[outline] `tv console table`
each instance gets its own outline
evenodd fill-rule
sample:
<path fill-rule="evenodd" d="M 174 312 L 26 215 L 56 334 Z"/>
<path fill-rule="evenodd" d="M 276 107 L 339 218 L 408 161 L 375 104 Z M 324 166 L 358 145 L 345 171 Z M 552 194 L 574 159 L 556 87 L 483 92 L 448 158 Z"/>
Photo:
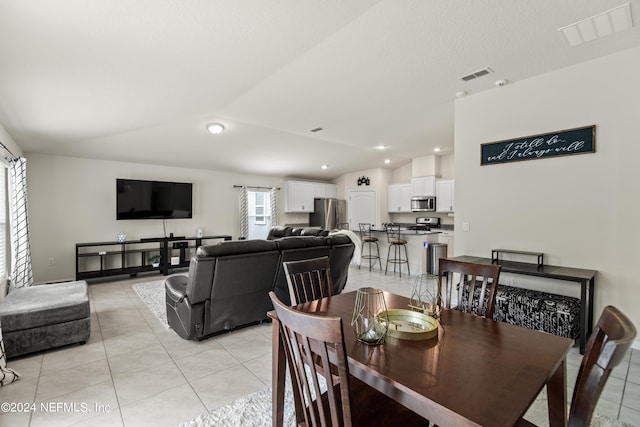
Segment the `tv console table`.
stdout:
<path fill-rule="evenodd" d="M 502 266 L 501 272 L 540 277 L 544 278 L 574 282 L 580 285 L 581 289 L 580 298 L 580 353 L 584 354 L 586 343 L 593 330 L 593 324 L 594 306 L 593 302 L 594 294 L 596 270 L 592 270 L 557 266 L 543 264 L 542 254 L 532 252 L 514 251 L 502 249 L 497 249 L 492 251 L 492 258 L 487 258 L 463 255 L 452 258 L 459 261 L 486 264 L 498 264 Z M 511 261 L 504 260 L 499 258 L 499 253 L 511 253 L 538 256 L 538 263 L 531 263 Z"/>
<path fill-rule="evenodd" d="M 207 240 L 232 240 L 231 235 L 214 235 L 198 237 L 169 237 L 147 238 L 136 240 L 82 243 L 76 243 L 76 280 L 81 280 L 120 275 L 129 275 L 134 276 L 142 272 L 157 271 L 164 275 L 169 275 L 170 269 L 188 267 L 190 258 L 188 254 L 189 249 L 194 251 Z M 158 266 L 153 266 L 149 260 L 149 256 L 159 255 L 160 261 Z M 174 250 L 179 251 L 178 263 L 172 265 L 171 261 Z"/>

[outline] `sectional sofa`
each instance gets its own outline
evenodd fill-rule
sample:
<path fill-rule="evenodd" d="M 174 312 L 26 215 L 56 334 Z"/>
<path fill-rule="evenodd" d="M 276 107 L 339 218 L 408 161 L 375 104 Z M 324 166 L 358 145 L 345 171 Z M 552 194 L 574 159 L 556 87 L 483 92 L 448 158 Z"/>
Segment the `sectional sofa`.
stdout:
<path fill-rule="evenodd" d="M 165 282 L 167 319 L 170 326 L 180 337 L 190 340 L 196 340 L 266 320 L 268 311 L 273 309 L 268 293 L 272 290 L 285 304 L 290 302 L 286 279 L 283 268 L 283 262 L 314 258 L 325 256 L 329 257 L 335 294 L 341 293 L 346 284 L 349 266 L 356 245 L 346 235 L 316 236 L 303 235 L 279 237 L 271 235 L 269 240 L 250 240 L 228 241 L 198 248 L 196 256 L 191 259 L 188 275 L 170 276 Z"/>

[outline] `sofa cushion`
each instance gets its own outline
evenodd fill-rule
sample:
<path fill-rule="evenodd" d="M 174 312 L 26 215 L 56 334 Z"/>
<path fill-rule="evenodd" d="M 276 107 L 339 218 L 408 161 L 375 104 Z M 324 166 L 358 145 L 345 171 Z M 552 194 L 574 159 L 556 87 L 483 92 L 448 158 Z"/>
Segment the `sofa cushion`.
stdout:
<path fill-rule="evenodd" d="M 245 254 L 277 250 L 276 243 L 273 241 L 256 239 L 254 240 L 242 240 L 221 242 L 215 245 L 206 246 L 202 246 L 197 249 L 196 256 L 201 257 L 214 257 L 241 254 Z"/>
<path fill-rule="evenodd" d="M 271 240 L 278 239 L 280 238 L 289 236 L 291 233 L 292 228 L 288 226 L 273 226 L 270 230 L 268 236 L 267 235 L 267 240 Z"/>
<path fill-rule="evenodd" d="M 34 328 L 86 318 L 90 317 L 90 310 L 87 285 L 85 281 L 37 285 L 16 289 L 11 291 L 0 306 L 0 320 L 4 333 Z"/>

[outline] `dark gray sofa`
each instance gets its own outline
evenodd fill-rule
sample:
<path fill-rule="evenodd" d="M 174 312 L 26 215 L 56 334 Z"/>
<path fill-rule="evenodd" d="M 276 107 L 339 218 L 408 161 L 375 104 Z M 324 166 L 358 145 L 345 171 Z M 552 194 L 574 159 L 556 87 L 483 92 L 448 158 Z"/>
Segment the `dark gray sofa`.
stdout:
<path fill-rule="evenodd" d="M 0 321 L 6 352 L 8 358 L 70 344 L 86 342 L 90 336 L 90 309 L 87 283 L 83 281 L 68 282 L 36 285 L 11 290 L 0 305 Z"/>
<path fill-rule="evenodd" d="M 323 236 L 293 236 L 272 240 L 250 240 L 222 242 L 216 245 L 199 247 L 190 264 L 188 276 L 171 276 L 165 282 L 167 319 L 170 326 L 183 339 L 199 339 L 266 320 L 268 311 L 273 309 L 268 293 L 273 290 L 287 305 L 290 300 L 282 263 L 288 261 L 329 256 L 335 295 L 340 293 L 346 284 L 349 266 L 355 246 L 346 235 Z"/>

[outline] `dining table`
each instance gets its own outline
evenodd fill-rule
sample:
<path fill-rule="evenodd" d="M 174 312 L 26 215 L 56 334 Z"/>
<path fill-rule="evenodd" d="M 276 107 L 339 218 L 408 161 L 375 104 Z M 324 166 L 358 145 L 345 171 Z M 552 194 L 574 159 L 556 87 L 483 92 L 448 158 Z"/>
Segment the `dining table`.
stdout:
<path fill-rule="evenodd" d="M 567 415 L 566 356 L 575 341 L 570 339 L 483 318 L 451 309 L 441 310 L 438 319 L 437 336 L 428 339 L 412 340 L 387 335 L 383 344 L 368 345 L 357 340 L 350 325 L 357 294 L 352 291 L 297 305 L 294 309 L 315 314 L 342 318 L 345 345 L 350 374 L 439 426 L 455 425 L 468 426 L 512 426 L 520 420 L 546 385 L 550 426 L 566 426 Z M 269 312 L 273 321 L 272 396 L 273 400 L 272 413 L 274 427 L 283 424 L 286 359 L 276 312 Z M 409 309 L 410 299 L 385 291 L 384 296 L 387 309 Z"/>

